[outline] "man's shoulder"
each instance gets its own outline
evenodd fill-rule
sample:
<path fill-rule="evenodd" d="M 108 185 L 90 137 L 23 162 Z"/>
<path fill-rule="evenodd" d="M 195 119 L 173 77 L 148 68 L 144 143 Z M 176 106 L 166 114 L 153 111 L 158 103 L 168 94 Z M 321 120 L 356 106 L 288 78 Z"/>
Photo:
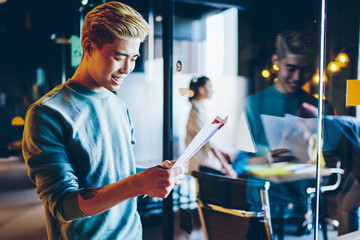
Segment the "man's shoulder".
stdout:
<path fill-rule="evenodd" d="M 55 87 L 30 106 L 27 111 L 27 114 L 32 113 L 36 115 L 41 114 L 45 114 L 50 116 L 54 116 L 54 114 L 60 116 L 60 115 L 64 117 L 77 115 L 81 112 L 86 111 L 90 111 L 87 103 L 89 100 L 79 94 L 73 89 L 69 86 L 68 81 Z"/>
<path fill-rule="evenodd" d="M 272 97 L 273 95 L 273 87 L 268 87 L 256 93 L 249 95 L 246 99 L 246 100 L 248 103 L 255 102 L 261 100 L 263 101 L 266 98 Z"/>
<path fill-rule="evenodd" d="M 50 91 L 48 92 L 35 102 L 34 105 L 46 105 L 46 103 L 50 101 L 60 94 L 63 90 L 65 86 L 63 85 L 65 84 L 62 84 L 55 87 Z"/>
<path fill-rule="evenodd" d="M 51 101 L 59 95 L 59 93 L 61 93 L 64 87 L 62 84 L 55 87 L 50 91 L 44 95 L 36 101 L 30 105 L 27 111 L 27 112 L 34 111 L 32 112 L 38 111 L 47 107 Z"/>

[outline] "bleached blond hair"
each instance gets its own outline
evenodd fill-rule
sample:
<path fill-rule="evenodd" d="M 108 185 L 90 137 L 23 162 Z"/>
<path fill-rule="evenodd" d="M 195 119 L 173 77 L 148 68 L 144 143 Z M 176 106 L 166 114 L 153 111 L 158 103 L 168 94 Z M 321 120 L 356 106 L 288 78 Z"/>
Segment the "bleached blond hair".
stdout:
<path fill-rule="evenodd" d="M 143 42 L 147 37 L 149 30 L 149 25 L 139 13 L 131 7 L 125 4 L 115 1 L 111 1 L 96 7 L 86 14 L 82 28 L 82 43 L 85 38 L 88 38 L 95 43 L 97 47 L 102 48 L 105 44 L 113 42 L 115 38 L 127 40 L 131 38 L 139 38 Z"/>

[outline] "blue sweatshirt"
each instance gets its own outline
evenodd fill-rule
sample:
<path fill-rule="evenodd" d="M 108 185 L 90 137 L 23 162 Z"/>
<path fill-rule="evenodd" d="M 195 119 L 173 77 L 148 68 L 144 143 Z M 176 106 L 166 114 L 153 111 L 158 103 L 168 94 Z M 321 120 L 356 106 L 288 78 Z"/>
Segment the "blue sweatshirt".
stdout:
<path fill-rule="evenodd" d="M 301 90 L 295 93 L 289 94 L 280 93 L 273 85 L 265 90 L 249 96 L 246 100 L 244 109 L 255 144 L 257 152 L 255 156 L 260 156 L 269 151 L 265 131 L 261 119 L 261 114 L 282 117 L 286 114 L 297 115 L 301 105 L 305 102 L 317 107 L 318 105 L 318 100 L 311 95 Z M 324 100 L 324 113 L 327 114 L 333 115 L 334 111 L 328 102 Z"/>
<path fill-rule="evenodd" d="M 81 189 L 91 187 L 101 187 L 118 181 L 136 173 L 135 161 L 132 148 L 135 143 L 134 132 L 128 109 L 122 100 L 110 91 L 92 91 L 75 82 L 70 80 L 55 88 L 35 103 L 29 107 L 26 117 L 23 139 L 23 155 L 28 167 L 28 174 L 30 178 L 37 186 L 36 191 L 44 204 L 48 239 L 142 239 L 142 231 L 140 219 L 136 209 L 136 199 L 132 198 L 103 213 L 90 217 L 85 216 L 78 207 L 77 196 Z"/>

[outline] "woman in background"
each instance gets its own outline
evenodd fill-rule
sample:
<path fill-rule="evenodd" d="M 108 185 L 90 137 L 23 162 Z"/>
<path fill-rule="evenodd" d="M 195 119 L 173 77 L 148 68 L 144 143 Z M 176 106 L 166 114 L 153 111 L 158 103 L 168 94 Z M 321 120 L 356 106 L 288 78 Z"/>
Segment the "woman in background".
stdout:
<path fill-rule="evenodd" d="M 189 100 L 192 105 L 187 124 L 187 132 L 185 140 L 186 147 L 188 146 L 192 140 L 200 130 L 207 122 L 206 108 L 204 102 L 205 99 L 210 99 L 213 92 L 212 85 L 208 77 L 203 76 L 198 78 L 194 78 L 190 81 L 189 90 Z M 225 175 L 236 178 L 237 174 L 229 162 L 232 158 L 227 154 L 222 153 L 208 142 L 189 160 L 189 172 L 194 171 L 203 171 Z"/>

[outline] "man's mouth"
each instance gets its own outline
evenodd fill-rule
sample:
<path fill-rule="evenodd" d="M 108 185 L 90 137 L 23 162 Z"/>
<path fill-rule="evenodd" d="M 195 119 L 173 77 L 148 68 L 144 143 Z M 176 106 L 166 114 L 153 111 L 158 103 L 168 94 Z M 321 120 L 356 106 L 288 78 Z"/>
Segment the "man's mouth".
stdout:
<path fill-rule="evenodd" d="M 296 81 L 295 82 L 293 81 L 288 81 L 288 84 L 292 87 L 296 88 L 300 86 L 300 82 Z"/>
<path fill-rule="evenodd" d="M 124 77 L 111 76 L 112 80 L 117 84 L 121 84 L 124 78 Z"/>

